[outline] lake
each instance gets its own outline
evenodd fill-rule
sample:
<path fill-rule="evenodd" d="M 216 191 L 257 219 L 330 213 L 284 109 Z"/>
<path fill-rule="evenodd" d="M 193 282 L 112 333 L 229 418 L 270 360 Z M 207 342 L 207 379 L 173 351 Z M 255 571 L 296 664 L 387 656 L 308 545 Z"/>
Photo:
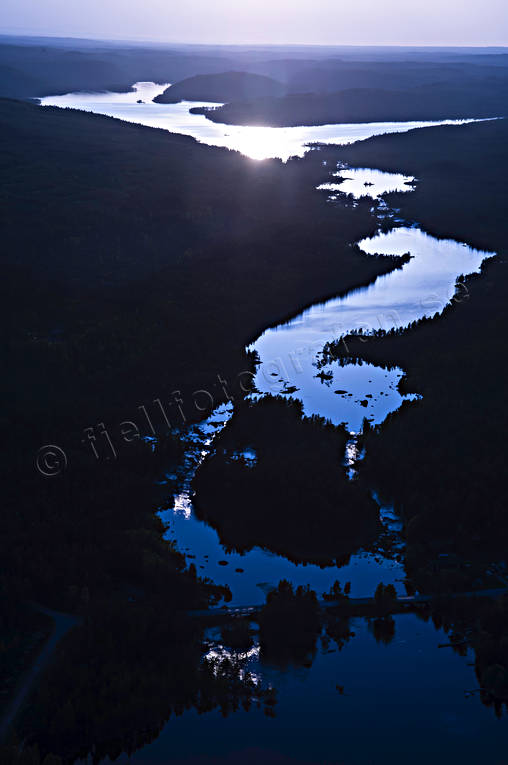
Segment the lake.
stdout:
<path fill-rule="evenodd" d="M 302 156 L 308 149 L 308 144 L 314 142 L 333 144 L 347 144 L 387 132 L 405 132 L 414 128 L 442 124 L 461 124 L 466 121 L 383 123 L 332 125 L 281 128 L 222 125 L 211 122 L 203 115 L 190 114 L 189 109 L 198 106 L 217 106 L 217 103 L 197 102 L 183 102 L 176 104 L 155 104 L 152 100 L 167 88 L 167 84 L 140 82 L 135 84 L 132 93 L 72 93 L 64 95 L 44 97 L 40 99 L 42 105 L 85 110 L 148 126 L 190 136 L 205 144 L 237 150 L 254 159 L 279 158 L 285 161 L 292 156 Z"/>
<path fill-rule="evenodd" d="M 478 686 L 469 654 L 461 656 L 437 645 L 449 641 L 444 631 L 410 613 L 394 617 L 395 635 L 387 643 L 377 640 L 367 619 L 352 619 L 353 636 L 341 649 L 326 641 L 319 643 L 311 666 L 280 669 L 264 662 L 256 642 L 243 663 L 263 683 L 278 689 L 278 703 L 274 720 L 255 708 L 225 717 L 216 711 L 200 716 L 190 710 L 171 720 L 157 739 L 134 754 L 116 761 L 145 765 L 226 762 L 237 763 L 333 762 L 354 765 L 375 765 L 383 752 L 383 761 L 402 764 L 494 762 L 506 739 L 506 723 L 483 705 L 478 693 L 467 693 Z M 398 220 L 383 200 L 390 191 L 410 193 L 417 180 L 402 173 L 384 173 L 372 168 L 339 167 L 330 168 L 329 179 L 316 190 L 334 204 L 369 196 L 384 222 L 392 217 L 393 227 L 355 244 L 366 255 L 411 256 L 400 266 L 363 287 L 305 309 L 280 326 L 268 327 L 249 347 L 258 357 L 254 397 L 279 394 L 301 400 L 305 415 L 317 414 L 347 427 L 352 438 L 340 470 L 351 468 L 357 460 L 354 437 L 362 430 L 364 419 L 379 425 L 407 399 L 418 405 L 418 394 L 403 395 L 398 388 L 404 369 L 357 363 L 344 366 L 327 362 L 322 353 L 326 344 L 360 331 L 367 336 L 378 330 L 407 330 L 411 323 L 443 312 L 456 295 L 458 277 L 478 272 L 483 261 L 495 254 L 474 249 L 461 242 L 437 239 L 417 227 Z M 195 517 L 192 499 L 192 479 L 199 464 L 214 447 L 214 440 L 234 413 L 231 403 L 219 407 L 205 420 L 181 434 L 187 448 L 184 460 L 159 481 L 168 485 L 168 499 L 159 509 L 167 534 L 196 566 L 197 572 L 231 588 L 233 604 L 249 605 L 263 602 L 267 592 L 284 577 L 296 584 L 310 584 L 320 596 L 336 580 L 351 582 L 351 597 L 370 596 L 379 582 L 393 583 L 400 594 L 405 592 L 402 540 L 388 555 L 380 551 L 357 551 L 344 566 L 299 565 L 257 547 L 244 555 L 224 551 L 217 532 Z M 131 93 L 73 94 L 43 98 L 41 104 L 82 109 L 191 136 L 204 143 L 237 150 L 254 159 L 301 157 L 312 143 L 346 144 L 388 132 L 401 132 L 443 123 L 388 123 L 288 128 L 235 127 L 217 124 L 189 113 L 190 103 L 171 105 L 152 104 L 152 99 L 167 86 L 138 82 Z M 386 531 L 396 535 L 400 528 L 390 506 L 380 506 L 380 516 Z M 205 654 L 227 656 L 218 634 L 210 633 Z M 180 486 L 175 498 L 169 488 L 177 478 Z"/>
<path fill-rule="evenodd" d="M 249 347 L 259 358 L 255 382 L 258 395 L 283 395 L 301 400 L 306 415 L 318 414 L 336 424 L 345 423 L 353 438 L 345 463 L 355 463 L 354 436 L 361 431 L 364 419 L 379 425 L 406 400 L 417 401 L 418 395 L 402 395 L 398 386 L 405 370 L 365 364 L 322 364 L 322 350 L 327 343 L 361 330 L 366 335 L 376 330 L 404 329 L 412 322 L 442 312 L 454 296 L 457 277 L 478 271 L 484 259 L 493 255 L 450 240 L 438 240 L 415 227 L 400 226 L 357 243 L 363 253 L 401 256 L 410 252 L 411 258 L 401 267 L 379 277 L 370 285 L 308 308 L 284 324 L 266 329 Z M 184 435 L 188 449 L 184 463 L 176 468 L 181 485 L 180 492 L 159 510 L 168 535 L 195 562 L 198 573 L 230 587 L 234 604 L 256 604 L 262 602 L 267 591 L 285 577 L 296 584 L 309 584 L 320 593 L 328 590 L 334 580 L 351 581 L 353 598 L 371 595 L 378 582 L 393 583 L 399 592 L 404 592 L 404 570 L 400 558 L 358 551 L 342 568 L 297 564 L 257 547 L 244 555 L 225 551 L 216 532 L 195 517 L 192 501 L 192 478 L 199 462 L 213 447 L 213 440 L 233 414 L 230 406 L 224 405 Z M 139 82 L 128 93 L 73 93 L 40 99 L 43 105 L 77 108 L 192 136 L 203 143 L 236 149 L 253 158 L 302 156 L 312 142 L 345 144 L 389 132 L 400 132 L 444 123 L 389 123 L 273 128 L 220 125 L 188 112 L 197 103 L 157 104 L 152 102 L 168 85 Z M 387 173 L 371 168 L 330 167 L 330 179 L 315 190 L 336 202 L 343 195 L 354 200 L 364 196 L 381 205 L 380 215 L 393 217 L 382 201 L 385 194 L 396 191 L 411 193 L 416 179 L 401 173 Z M 391 507 L 380 507 L 381 519 L 393 530 Z M 161 483 L 171 483 L 172 476 L 161 476 Z M 466 121 L 450 121 L 446 124 L 461 124 Z"/>
<path fill-rule="evenodd" d="M 494 254 L 474 250 L 465 244 L 449 240 L 439 240 L 414 227 L 398 227 L 359 242 L 358 247 L 367 254 L 396 255 L 411 254 L 411 259 L 400 268 L 378 278 L 368 287 L 350 291 L 347 295 L 312 306 L 287 323 L 266 330 L 250 347 L 260 358 L 254 385 L 261 394 L 284 395 L 287 388 L 297 388 L 289 395 L 302 401 L 306 415 L 318 414 L 336 424 L 345 423 L 350 432 L 360 432 L 364 418 L 378 425 L 392 412 L 399 408 L 404 398 L 396 388 L 403 374 L 402 370 L 390 370 L 368 364 L 341 366 L 337 363 L 316 368 L 325 344 L 360 331 L 366 336 L 380 330 L 403 330 L 413 322 L 441 313 L 454 296 L 458 277 L 479 271 L 482 262 Z"/>
<path fill-rule="evenodd" d="M 244 664 L 260 681 L 277 689 L 276 717 L 267 717 L 254 706 L 247 712 L 241 709 L 224 718 L 219 710 L 200 715 L 195 711 L 186 711 L 180 716 L 171 718 L 158 738 L 130 757 L 123 756 L 114 762 L 144 765 L 232 763 L 303 764 L 334 763 L 341 765 L 377 765 L 381 763 L 424 765 L 502 763 L 498 755 L 506 746 L 506 721 L 497 719 L 492 708 L 484 707 L 477 693 L 467 693 L 478 686 L 470 653 L 460 657 L 450 649 L 437 646 L 449 642 L 445 632 L 411 614 L 394 617 L 395 633 L 390 643 L 377 642 L 367 620 L 353 618 L 350 628 L 355 634 L 340 650 L 333 641 L 318 646 L 312 665 L 283 670 L 265 663 L 260 656 L 256 642 Z M 207 648 L 207 654 L 222 656 L 232 655 L 221 643 L 220 637 L 212 635 Z"/>

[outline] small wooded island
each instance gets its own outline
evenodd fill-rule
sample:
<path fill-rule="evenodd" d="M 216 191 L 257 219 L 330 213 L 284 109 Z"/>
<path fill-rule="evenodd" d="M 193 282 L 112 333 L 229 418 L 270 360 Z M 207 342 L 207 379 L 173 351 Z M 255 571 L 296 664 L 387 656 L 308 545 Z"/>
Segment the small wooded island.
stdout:
<path fill-rule="evenodd" d="M 365 35 L 371 19 L 352 19 L 361 2 L 324 13 L 313 3 L 303 24 L 298 3 L 283 15 L 267 3 L 263 30 L 255 29 L 264 7 L 213 3 L 178 17 L 175 3 L 162 6 L 151 35 L 183 36 L 181 44 L 5 36 L 0 41 L 0 214 L 2 237 L 4 431 L 10 435 L 3 456 L 5 480 L 0 579 L 0 765 L 270 763 L 375 765 L 502 765 L 508 739 L 508 514 L 506 509 L 508 273 L 505 214 L 508 207 L 508 48 L 431 47 L 448 10 L 430 0 L 393 15 L 385 4 L 372 4 L 376 46 L 355 47 L 354 33 Z M 127 13 L 114 15 L 115 34 L 141 35 L 156 2 L 132 0 Z M 447 19 L 464 46 L 495 39 L 465 9 Z M 59 6 L 56 36 L 93 22 L 93 3 Z M 497 24 L 492 0 L 477 9 L 508 42 L 508 27 Z M 42 4 L 32 3 L 25 23 L 52 23 Z M 271 45 L 272 35 L 296 39 L 308 44 Z M 31 2 L 20 0 L 3 14 L 14 27 L 16 9 Z M 324 44 L 326 34 L 349 36 L 344 45 Z M 466 124 L 436 124 L 452 118 L 475 118 Z M 252 16 L 234 32 L 235 14 Z M 137 5 L 136 29 L 127 25 Z M 421 30 L 430 16 L 432 35 Z"/>
<path fill-rule="evenodd" d="M 285 94 L 285 88 L 283 84 L 269 77 L 246 72 L 231 71 L 216 74 L 198 75 L 184 79 L 170 86 L 160 95 L 153 99 L 155 103 L 167 104 L 176 103 L 186 100 L 191 101 L 202 101 L 222 103 L 268 97 L 277 97 Z"/>

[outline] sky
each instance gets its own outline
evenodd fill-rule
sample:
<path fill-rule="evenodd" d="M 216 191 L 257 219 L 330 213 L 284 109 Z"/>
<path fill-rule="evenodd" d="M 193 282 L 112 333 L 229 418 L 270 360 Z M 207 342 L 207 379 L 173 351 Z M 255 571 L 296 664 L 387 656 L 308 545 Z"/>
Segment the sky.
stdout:
<path fill-rule="evenodd" d="M 185 43 L 371 45 L 495 45 L 508 45 L 508 0 L 0 0 L 0 33 L 90 37 L 104 39 L 147 40 Z"/>

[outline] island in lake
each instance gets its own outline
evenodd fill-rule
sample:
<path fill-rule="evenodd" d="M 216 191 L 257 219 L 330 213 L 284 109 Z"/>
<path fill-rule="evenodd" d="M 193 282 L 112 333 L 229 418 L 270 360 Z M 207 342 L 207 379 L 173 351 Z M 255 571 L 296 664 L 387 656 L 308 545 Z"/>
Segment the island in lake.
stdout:
<path fill-rule="evenodd" d="M 378 47 L 388 39 L 377 10 L 374 46 L 309 44 L 277 45 L 271 35 L 283 33 L 276 11 L 264 12 L 263 45 L 233 44 L 246 39 L 231 8 L 232 44 L 210 45 L 216 18 L 205 9 L 192 17 L 201 45 L 4 36 L 0 41 L 0 105 L 4 431 L 8 433 L 0 585 L 0 761 L 9 765 L 268 763 L 429 764 L 501 762 L 508 743 L 508 522 L 505 498 L 506 429 L 504 328 L 508 323 L 506 212 L 508 208 L 508 48 Z M 126 18 L 116 20 L 126 37 L 144 34 L 144 22 L 167 29 L 165 15 L 146 0 L 134 31 Z M 411 29 L 423 31 L 433 0 L 424 11 L 410 7 Z M 312 20 L 321 35 L 340 26 L 316 9 Z M 72 12 L 92 20 L 93 8 L 77 2 Z M 488 35 L 486 7 L 478 40 Z M 305 12 L 294 7 L 287 29 Z M 63 8 L 61 23 L 74 30 Z M 470 29 L 478 24 L 465 8 Z"/>

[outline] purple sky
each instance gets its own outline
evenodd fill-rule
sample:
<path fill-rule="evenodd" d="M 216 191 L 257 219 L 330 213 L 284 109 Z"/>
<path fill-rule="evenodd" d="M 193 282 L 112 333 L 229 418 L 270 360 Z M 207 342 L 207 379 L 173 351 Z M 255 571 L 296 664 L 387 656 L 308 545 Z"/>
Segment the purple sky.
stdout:
<path fill-rule="evenodd" d="M 98 37 L 113 39 L 139 39 L 175 42 L 218 43 L 281 43 L 375 45 L 508 45 L 508 0 L 0 0 L 0 32 Z"/>

